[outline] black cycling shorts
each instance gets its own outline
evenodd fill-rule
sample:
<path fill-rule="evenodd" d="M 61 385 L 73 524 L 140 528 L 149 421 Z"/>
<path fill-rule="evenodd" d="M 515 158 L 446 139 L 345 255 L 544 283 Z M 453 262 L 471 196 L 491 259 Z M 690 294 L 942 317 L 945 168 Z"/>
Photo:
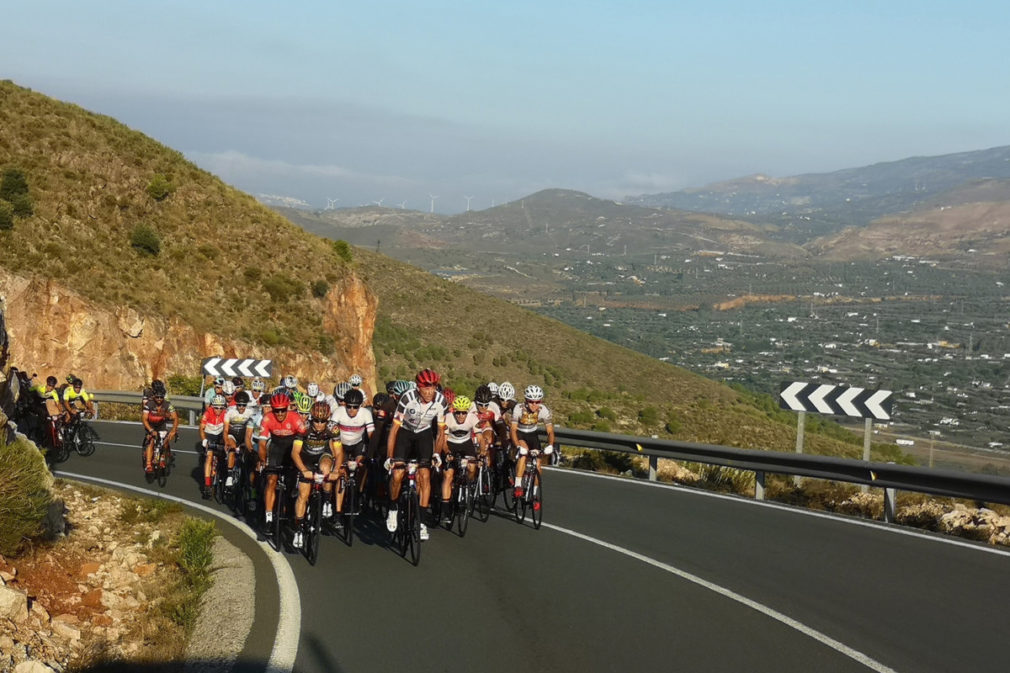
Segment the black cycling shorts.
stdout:
<path fill-rule="evenodd" d="M 518 440 L 525 442 L 530 451 L 535 450 L 540 450 L 541 448 L 539 433 L 534 431 L 527 433 L 519 431 L 518 430 L 517 435 Z M 518 456 L 518 447 L 515 448 L 516 454 Z"/>
<path fill-rule="evenodd" d="M 278 438 L 272 438 L 268 441 L 267 460 L 267 467 L 292 466 L 291 454 L 294 440 L 293 436 L 282 439 Z"/>
<path fill-rule="evenodd" d="M 361 441 L 354 444 L 343 444 L 344 460 L 346 461 L 367 455 L 368 445 L 365 441 Z"/>
<path fill-rule="evenodd" d="M 323 457 L 327 457 L 332 461 L 334 456 L 328 451 L 323 451 L 318 454 L 314 454 L 301 450 L 300 457 L 302 462 L 307 470 L 314 472 L 318 472 L 319 464 Z"/>
<path fill-rule="evenodd" d="M 400 426 L 396 439 L 394 450 L 394 461 L 406 462 L 410 460 L 416 460 L 423 466 L 430 464 L 433 452 L 434 440 L 429 428 L 424 428 L 415 433 Z"/>
<path fill-rule="evenodd" d="M 448 451 L 457 456 L 469 456 L 476 457 L 479 453 L 477 445 L 472 440 L 459 443 L 447 442 Z"/>

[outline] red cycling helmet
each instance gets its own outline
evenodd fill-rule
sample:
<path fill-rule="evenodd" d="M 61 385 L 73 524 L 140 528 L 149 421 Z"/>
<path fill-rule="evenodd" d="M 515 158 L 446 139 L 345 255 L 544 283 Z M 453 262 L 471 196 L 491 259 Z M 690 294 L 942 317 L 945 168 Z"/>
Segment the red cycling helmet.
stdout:
<path fill-rule="evenodd" d="M 417 375 L 415 380 L 418 386 L 433 386 L 440 382 L 440 375 L 434 371 L 428 368 L 427 368 L 420 371 Z"/>
<path fill-rule="evenodd" d="M 282 393 L 275 393 L 270 399 L 270 408 L 275 411 L 286 410 L 289 408 L 290 400 L 286 394 Z"/>
<path fill-rule="evenodd" d="M 447 407 L 451 407 L 456 397 L 455 392 L 450 388 L 444 388 L 442 392 L 444 399 L 445 397 Z"/>

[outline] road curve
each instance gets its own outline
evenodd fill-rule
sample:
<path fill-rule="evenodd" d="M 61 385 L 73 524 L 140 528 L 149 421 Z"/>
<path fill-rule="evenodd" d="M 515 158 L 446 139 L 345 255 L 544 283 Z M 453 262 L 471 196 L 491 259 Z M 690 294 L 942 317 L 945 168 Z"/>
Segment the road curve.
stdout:
<path fill-rule="evenodd" d="M 985 547 L 873 524 L 684 489 L 554 470 L 545 475 L 545 527 L 539 532 L 503 516 L 472 523 L 465 539 L 435 530 L 416 569 L 386 547 L 386 535 L 378 522 L 367 521 L 351 549 L 333 537 L 324 539 L 317 567 L 297 555 L 288 556 L 301 596 L 301 634 L 295 666 L 296 671 L 370 671 L 381 666 L 422 671 L 611 671 L 615 670 L 754 671 L 1005 671 L 1002 605 L 1010 590 L 1010 555 Z M 91 458 L 73 457 L 60 468 L 147 488 L 136 455 L 140 431 L 135 424 L 97 423 L 102 442 Z M 196 456 L 181 453 L 167 490 L 198 501 Z M 178 448 L 193 446 L 185 431 Z"/>

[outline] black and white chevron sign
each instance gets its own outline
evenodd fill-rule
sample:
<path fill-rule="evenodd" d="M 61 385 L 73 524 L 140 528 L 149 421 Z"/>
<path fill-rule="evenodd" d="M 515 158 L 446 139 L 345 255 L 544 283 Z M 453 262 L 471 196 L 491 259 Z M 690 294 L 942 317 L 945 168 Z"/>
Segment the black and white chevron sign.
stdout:
<path fill-rule="evenodd" d="M 839 385 L 799 382 L 782 382 L 780 392 L 780 407 L 785 409 L 881 420 L 889 420 L 891 416 L 893 391 L 868 389 Z"/>
<path fill-rule="evenodd" d="M 204 375 L 227 377 L 243 376 L 248 377 L 253 377 L 257 376 L 267 378 L 271 377 L 272 367 L 272 360 L 264 360 L 212 357 L 202 360 L 202 371 Z"/>

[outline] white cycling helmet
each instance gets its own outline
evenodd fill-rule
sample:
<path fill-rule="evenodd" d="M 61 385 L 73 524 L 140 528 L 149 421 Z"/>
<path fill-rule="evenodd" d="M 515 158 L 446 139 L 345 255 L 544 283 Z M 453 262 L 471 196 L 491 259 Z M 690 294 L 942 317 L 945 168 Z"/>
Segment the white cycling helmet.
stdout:
<path fill-rule="evenodd" d="M 298 379 L 293 375 L 288 375 L 284 377 L 282 382 L 284 387 L 291 389 L 296 389 L 298 384 Z"/>
<path fill-rule="evenodd" d="M 501 400 L 506 401 L 514 400 L 515 392 L 516 392 L 514 386 L 509 382 L 503 382 L 498 388 L 498 395 Z"/>
<path fill-rule="evenodd" d="M 499 387 L 497 383 L 494 382 L 490 382 L 486 384 L 490 390 L 493 397 L 498 396 L 499 394 Z"/>
<path fill-rule="evenodd" d="M 226 398 L 222 395 L 215 395 L 212 399 L 211 406 L 217 408 L 224 408 L 227 404 Z"/>
<path fill-rule="evenodd" d="M 222 386 L 222 390 L 225 396 L 230 396 L 234 395 L 236 388 L 234 383 L 230 381 L 225 381 Z"/>
<path fill-rule="evenodd" d="M 319 394 L 319 385 L 315 382 L 309 382 L 306 387 L 306 394 L 312 398 L 316 398 Z"/>
<path fill-rule="evenodd" d="M 252 390 L 257 392 L 261 392 L 265 390 L 265 382 L 261 378 L 257 377 L 253 379 L 251 386 Z"/>
<path fill-rule="evenodd" d="M 525 388 L 524 396 L 527 401 L 539 401 L 543 399 L 544 395 L 542 388 L 536 385 L 530 385 Z"/>
<path fill-rule="evenodd" d="M 344 396 L 351 390 L 351 385 L 346 382 L 342 382 L 335 385 L 334 396 L 337 400 L 342 401 L 344 400 Z"/>
<path fill-rule="evenodd" d="M 364 382 L 361 376 L 357 374 L 354 374 L 349 377 L 348 382 L 352 387 L 357 387 L 359 386 Z"/>

